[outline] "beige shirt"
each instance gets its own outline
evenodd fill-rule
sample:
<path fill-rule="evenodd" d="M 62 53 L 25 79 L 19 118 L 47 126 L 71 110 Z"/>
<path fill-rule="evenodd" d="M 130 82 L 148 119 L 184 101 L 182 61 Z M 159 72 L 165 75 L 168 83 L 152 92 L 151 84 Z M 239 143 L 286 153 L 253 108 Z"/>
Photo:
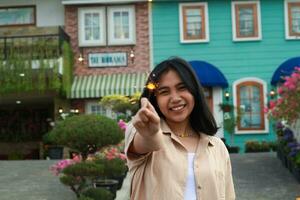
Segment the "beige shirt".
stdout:
<path fill-rule="evenodd" d="M 126 131 L 125 144 L 125 152 L 128 158 L 129 171 L 132 175 L 131 192 L 131 200 L 183 200 L 188 170 L 188 153 L 178 138 L 170 129 L 166 123 L 162 119 L 161 126 L 164 137 L 164 148 L 158 151 L 151 152 L 145 155 L 137 155 L 127 152 L 133 141 L 136 131 L 132 124 L 129 124 Z M 232 178 L 230 158 L 227 150 L 223 142 L 217 137 L 200 134 L 200 137 L 195 154 L 194 168 L 197 200 L 231 200 L 235 199 L 235 192 Z"/>

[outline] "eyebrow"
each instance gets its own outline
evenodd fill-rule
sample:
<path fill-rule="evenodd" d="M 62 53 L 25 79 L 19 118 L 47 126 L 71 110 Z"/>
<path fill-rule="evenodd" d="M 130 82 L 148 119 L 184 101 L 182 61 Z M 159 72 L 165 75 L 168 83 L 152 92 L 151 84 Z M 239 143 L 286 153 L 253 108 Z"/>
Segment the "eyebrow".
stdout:
<path fill-rule="evenodd" d="M 161 86 L 163 87 L 158 87 L 157 91 L 158 89 L 158 91 L 170 88 L 167 86 Z M 183 82 L 181 82 L 177 84 L 174 86 L 176 87 L 184 85 L 187 85 Z"/>

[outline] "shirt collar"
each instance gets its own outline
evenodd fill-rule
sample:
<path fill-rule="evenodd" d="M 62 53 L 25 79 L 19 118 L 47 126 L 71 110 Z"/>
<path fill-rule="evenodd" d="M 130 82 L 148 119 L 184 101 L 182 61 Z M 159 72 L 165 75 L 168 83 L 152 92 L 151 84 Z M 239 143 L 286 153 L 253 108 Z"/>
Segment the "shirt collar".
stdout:
<path fill-rule="evenodd" d="M 202 133 L 200 133 L 200 142 L 201 142 L 207 146 L 213 146 L 215 145 L 215 141 L 214 141 L 212 136 Z M 170 128 L 164 119 L 161 119 L 161 127 L 162 131 L 164 134 L 169 133 L 173 139 L 175 138 L 174 135 L 175 135 Z"/>

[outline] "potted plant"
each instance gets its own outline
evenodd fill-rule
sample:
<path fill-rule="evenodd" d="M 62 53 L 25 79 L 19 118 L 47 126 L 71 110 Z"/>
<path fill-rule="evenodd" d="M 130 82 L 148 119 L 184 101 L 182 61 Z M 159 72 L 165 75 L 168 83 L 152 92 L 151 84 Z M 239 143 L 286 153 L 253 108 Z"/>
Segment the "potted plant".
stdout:
<path fill-rule="evenodd" d="M 64 147 L 62 145 L 58 145 L 54 143 L 52 138 L 52 142 L 50 138 L 49 139 L 49 134 L 45 134 L 43 137 L 43 148 L 44 158 L 55 159 L 62 159 L 63 157 L 63 153 Z"/>
<path fill-rule="evenodd" d="M 109 199 L 112 194 L 101 191 L 108 189 L 98 188 L 93 188 L 95 180 L 101 177 L 105 177 L 107 170 L 104 164 L 100 163 L 96 163 L 93 154 L 98 150 L 108 145 L 118 144 L 124 137 L 122 130 L 118 126 L 117 122 L 104 116 L 88 115 L 75 115 L 58 122 L 54 128 L 49 133 L 49 140 L 58 144 L 66 146 L 77 151 L 78 153 L 77 158 L 79 158 L 80 162 L 71 162 L 59 171 L 60 181 L 64 184 L 70 187 L 72 191 L 74 191 L 78 198 L 88 197 L 94 199 Z M 98 194 L 100 197 L 95 198 Z M 104 194 L 106 197 L 102 198 Z"/>
<path fill-rule="evenodd" d="M 229 113 L 225 113 L 224 116 L 223 123 L 223 127 L 225 131 L 229 134 L 230 134 L 230 145 L 227 146 L 229 153 L 237 153 L 239 152 L 239 148 L 238 146 L 234 146 L 234 134 L 236 123 L 236 118 L 235 118 Z"/>
<path fill-rule="evenodd" d="M 220 102 L 219 107 L 223 112 L 231 112 L 233 110 L 234 106 L 232 104 L 228 103 L 221 103 Z"/>

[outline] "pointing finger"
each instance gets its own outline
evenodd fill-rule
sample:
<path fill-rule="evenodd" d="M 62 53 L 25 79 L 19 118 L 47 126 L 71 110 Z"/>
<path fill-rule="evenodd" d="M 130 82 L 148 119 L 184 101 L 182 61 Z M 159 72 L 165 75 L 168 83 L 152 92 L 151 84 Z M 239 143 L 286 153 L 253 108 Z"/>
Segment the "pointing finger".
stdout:
<path fill-rule="evenodd" d="M 147 107 L 148 102 L 149 102 L 147 98 L 143 97 L 142 99 L 141 97 L 141 108 Z"/>

